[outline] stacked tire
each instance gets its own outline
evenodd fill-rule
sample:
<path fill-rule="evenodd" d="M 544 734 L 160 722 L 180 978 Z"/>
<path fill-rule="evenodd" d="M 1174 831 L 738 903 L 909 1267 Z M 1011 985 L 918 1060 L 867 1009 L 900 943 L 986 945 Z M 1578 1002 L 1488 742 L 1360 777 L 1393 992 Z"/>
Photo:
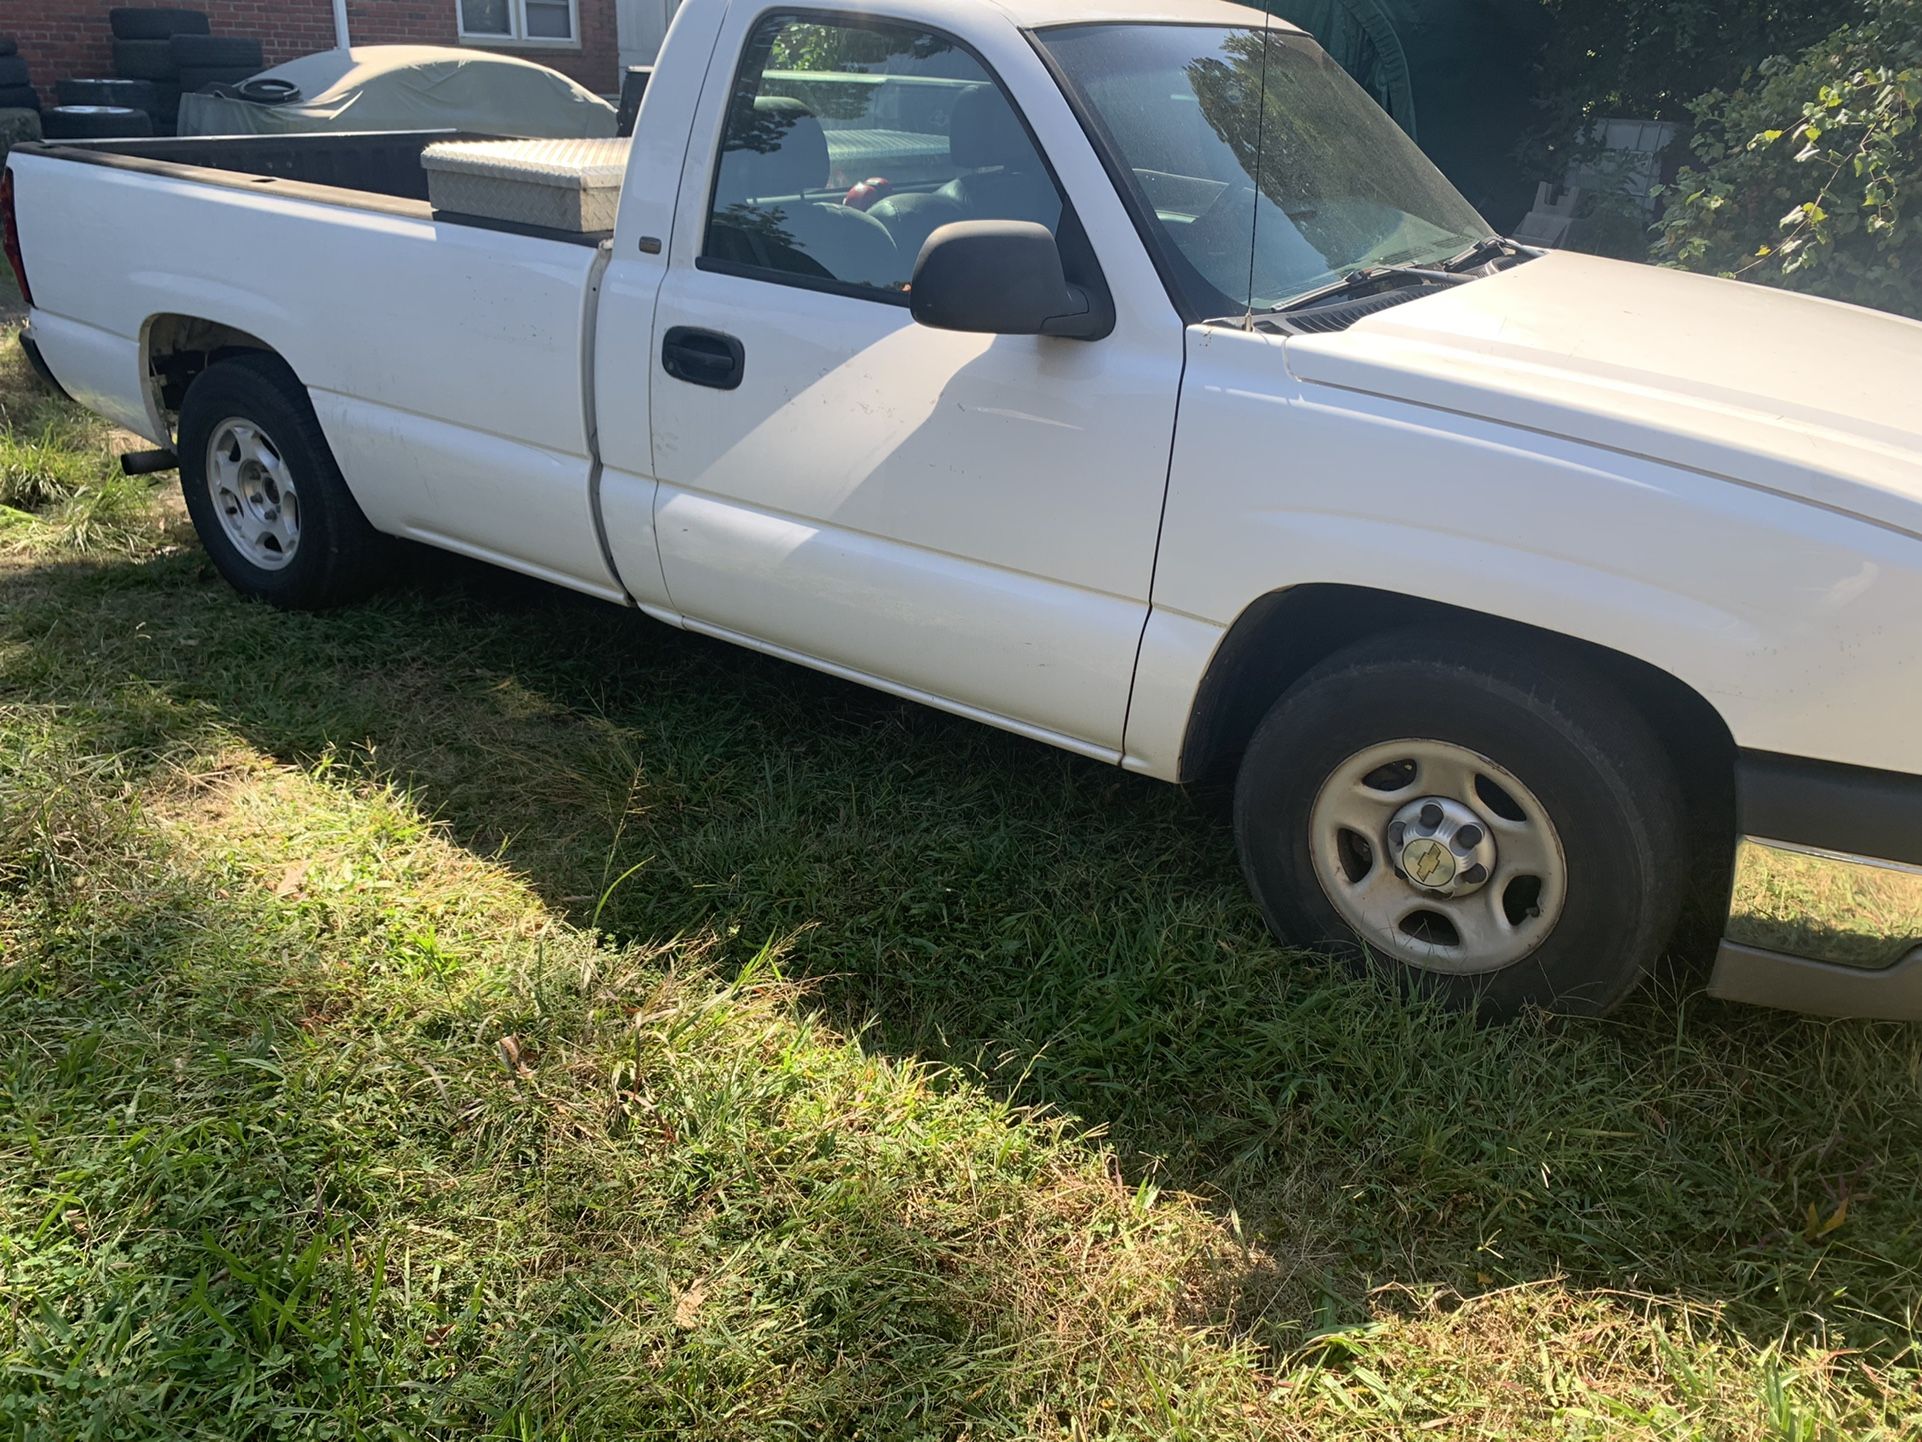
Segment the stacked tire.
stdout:
<path fill-rule="evenodd" d="M 0 109 L 16 107 L 35 110 L 48 139 L 84 139 L 172 134 L 176 127 L 181 95 L 217 85 L 238 85 L 264 69 L 263 48 L 257 39 L 213 35 L 206 12 L 176 7 L 118 7 L 110 10 L 115 78 L 78 78 L 59 82 L 55 107 L 42 111 L 37 93 L 27 84 L 26 64 L 16 56 L 12 41 L 0 38 Z"/>
<path fill-rule="evenodd" d="M 205 13 L 181 9 L 115 9 L 109 13 L 117 78 L 78 78 L 59 81 L 56 88 L 57 105 L 41 117 L 47 138 L 71 140 L 138 137 L 171 132 L 180 94 L 170 47 L 171 37 L 178 32 L 206 34 L 210 28 Z"/>
<path fill-rule="evenodd" d="M 6 155 L 14 145 L 39 140 L 43 137 L 40 98 L 25 76 L 25 65 L 18 55 L 16 41 L 10 36 L 0 35 L 0 76 L 6 77 L 0 84 L 0 166 L 4 166 Z"/>
<path fill-rule="evenodd" d="M 118 7 L 109 11 L 116 77 L 143 82 L 152 87 L 153 103 L 149 111 L 157 131 L 173 131 L 183 87 L 173 42 L 180 37 L 210 38 L 211 27 L 206 13 L 190 9 Z"/>
<path fill-rule="evenodd" d="M 19 54 L 16 40 L 11 36 L 0 35 L 0 110 L 30 110 L 37 114 L 41 112 L 41 102 L 38 94 L 31 84 L 27 63 Z"/>
<path fill-rule="evenodd" d="M 179 96 L 219 84 L 237 84 L 265 68 L 262 44 L 254 38 L 213 35 L 205 13 L 194 10 L 121 7 L 109 12 L 113 27 L 116 74 L 124 78 L 149 80 L 160 89 L 161 114 L 170 125 L 177 115 Z"/>

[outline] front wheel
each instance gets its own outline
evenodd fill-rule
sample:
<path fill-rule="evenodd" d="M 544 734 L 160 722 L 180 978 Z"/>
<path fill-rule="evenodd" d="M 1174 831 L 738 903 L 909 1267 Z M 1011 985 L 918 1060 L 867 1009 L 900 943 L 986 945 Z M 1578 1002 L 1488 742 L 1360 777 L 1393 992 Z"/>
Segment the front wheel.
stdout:
<path fill-rule="evenodd" d="M 1671 764 L 1640 715 L 1606 684 L 1530 637 L 1439 645 L 1403 631 L 1365 642 L 1319 665 L 1276 704 L 1251 740 L 1236 786 L 1235 825 L 1244 871 L 1271 927 L 1285 939 L 1332 948 L 1419 991 L 1499 1017 L 1532 1005 L 1567 1013 L 1601 1015 L 1621 1000 L 1656 957 L 1677 921 L 1686 869 L 1681 802 Z"/>

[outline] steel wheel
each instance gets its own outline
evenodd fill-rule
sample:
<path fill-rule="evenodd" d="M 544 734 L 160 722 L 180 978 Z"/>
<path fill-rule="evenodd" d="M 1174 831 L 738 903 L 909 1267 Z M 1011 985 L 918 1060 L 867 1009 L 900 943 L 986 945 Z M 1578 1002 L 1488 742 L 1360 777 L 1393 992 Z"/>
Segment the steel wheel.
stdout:
<path fill-rule="evenodd" d="M 281 359 L 266 354 L 248 353 L 217 361 L 192 380 L 180 405 L 176 445 L 183 499 L 209 557 L 220 574 L 241 593 L 286 608 L 315 609 L 357 599 L 379 583 L 388 554 L 386 541 L 369 523 L 343 478 L 303 385 Z"/>
<path fill-rule="evenodd" d="M 1688 852 L 1673 767 L 1651 729 L 1618 687 L 1589 670 L 1579 653 L 1495 622 L 1444 637 L 1425 627 L 1384 632 L 1325 659 L 1277 701 L 1249 740 L 1236 782 L 1235 825 L 1244 874 L 1272 929 L 1287 940 L 1328 951 L 1414 992 L 1494 1019 L 1539 1006 L 1564 1014 L 1604 1014 L 1630 991 L 1674 929 Z"/>
<path fill-rule="evenodd" d="M 280 570 L 292 562 L 300 541 L 300 503 L 294 479 L 279 447 L 259 426 L 242 418 L 228 418 L 215 426 L 207 446 L 206 483 L 215 512 L 228 539 L 244 559 L 266 571 Z"/>
<path fill-rule="evenodd" d="M 1365 943 L 1421 969 L 1452 975 L 1482 974 L 1512 966 L 1532 953 L 1554 930 L 1567 896 L 1567 865 L 1560 836 L 1548 811 L 1521 780 L 1480 753 L 1451 742 L 1412 739 L 1372 745 L 1348 758 L 1325 781 L 1310 810 L 1310 853 L 1318 881 L 1340 915 Z"/>

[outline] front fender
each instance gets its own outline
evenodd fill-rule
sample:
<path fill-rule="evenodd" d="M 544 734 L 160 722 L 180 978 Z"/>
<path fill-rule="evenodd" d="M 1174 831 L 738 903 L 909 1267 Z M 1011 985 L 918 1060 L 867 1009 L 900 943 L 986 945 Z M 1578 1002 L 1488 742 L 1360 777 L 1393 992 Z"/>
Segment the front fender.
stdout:
<path fill-rule="evenodd" d="M 1908 773 L 1922 772 L 1922 729 L 1913 722 L 1922 687 L 1922 541 L 1894 530 L 1710 475 L 1467 416 L 1290 380 L 1275 342 L 1256 333 L 1193 331 L 1151 614 L 1128 736 L 1130 759 L 1143 770 L 1173 775 L 1202 675 L 1228 627 L 1254 601 L 1285 587 L 1323 582 L 1393 592 L 1543 628 L 1635 657 L 1682 681 L 1719 713 L 1739 747 Z"/>

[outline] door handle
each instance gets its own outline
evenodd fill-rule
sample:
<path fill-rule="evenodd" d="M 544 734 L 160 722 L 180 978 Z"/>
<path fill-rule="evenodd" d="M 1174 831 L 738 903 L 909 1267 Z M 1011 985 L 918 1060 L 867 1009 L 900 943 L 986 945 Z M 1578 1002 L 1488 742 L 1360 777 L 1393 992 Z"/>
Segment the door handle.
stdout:
<path fill-rule="evenodd" d="M 744 375 L 744 346 L 740 340 L 727 334 L 695 327 L 675 326 L 667 330 L 662 347 L 662 363 L 668 374 L 687 383 L 724 390 L 738 389 Z"/>

